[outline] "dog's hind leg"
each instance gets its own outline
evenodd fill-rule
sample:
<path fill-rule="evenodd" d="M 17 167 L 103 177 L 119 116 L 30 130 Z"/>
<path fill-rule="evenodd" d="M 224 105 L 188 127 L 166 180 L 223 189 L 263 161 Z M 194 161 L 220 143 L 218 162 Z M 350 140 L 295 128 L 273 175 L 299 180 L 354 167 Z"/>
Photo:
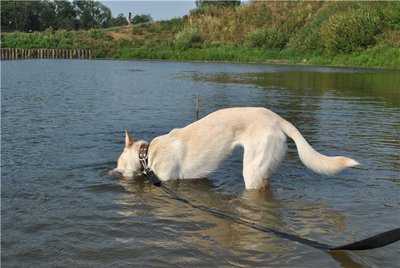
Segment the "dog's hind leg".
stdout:
<path fill-rule="evenodd" d="M 273 171 L 280 163 L 286 151 L 286 136 L 280 131 L 276 131 L 257 141 L 249 141 L 243 144 L 244 148 L 243 169 L 243 175 L 246 189 L 263 189 L 267 187 L 269 182 L 268 181 Z"/>

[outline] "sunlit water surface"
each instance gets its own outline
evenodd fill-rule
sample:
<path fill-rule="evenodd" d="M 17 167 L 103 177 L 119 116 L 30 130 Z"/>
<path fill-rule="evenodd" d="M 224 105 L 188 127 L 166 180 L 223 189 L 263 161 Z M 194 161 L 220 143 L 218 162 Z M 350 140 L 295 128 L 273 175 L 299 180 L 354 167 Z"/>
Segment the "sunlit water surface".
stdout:
<path fill-rule="evenodd" d="M 294 66 L 124 61 L 61 61 L 32 60 L 28 61 L 3 61 L 1 68 L 2 121 L 1 136 L 1 260 L 4 267 L 219 267 L 396 267 L 399 263 L 400 243 L 379 249 L 361 252 L 325 252 L 221 219 L 176 201 L 143 179 L 124 180 L 108 177 L 106 172 L 115 167 L 116 160 L 123 148 L 124 129 L 130 130 L 136 139 L 150 139 L 195 121 L 195 97 L 200 94 L 200 116 L 221 108 L 240 106 L 260 106 L 269 108 L 295 124 L 314 148 L 327 155 L 347 155 L 359 161 L 363 165 L 331 177 L 319 176 L 306 169 L 299 160 L 294 143 L 290 140 L 287 156 L 272 178 L 270 187 L 266 192 L 245 191 L 241 171 L 242 150 L 238 150 L 208 179 L 182 181 L 165 185 L 195 204 L 209 207 L 263 226 L 333 245 L 348 243 L 399 226 L 400 142 L 400 75 L 399 71 Z"/>

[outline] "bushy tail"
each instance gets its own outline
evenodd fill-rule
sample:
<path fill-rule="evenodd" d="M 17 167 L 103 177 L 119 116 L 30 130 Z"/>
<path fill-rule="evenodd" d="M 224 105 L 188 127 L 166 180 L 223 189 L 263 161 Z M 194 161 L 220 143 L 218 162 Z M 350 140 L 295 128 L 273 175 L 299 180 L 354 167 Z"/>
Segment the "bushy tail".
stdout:
<path fill-rule="evenodd" d="M 331 157 L 321 154 L 312 148 L 295 126 L 294 126 L 289 122 L 280 117 L 279 124 L 285 134 L 294 140 L 301 160 L 305 166 L 317 173 L 322 174 L 330 175 L 338 172 L 345 168 L 359 165 L 358 162 L 350 158 L 342 156 L 337 156 Z"/>

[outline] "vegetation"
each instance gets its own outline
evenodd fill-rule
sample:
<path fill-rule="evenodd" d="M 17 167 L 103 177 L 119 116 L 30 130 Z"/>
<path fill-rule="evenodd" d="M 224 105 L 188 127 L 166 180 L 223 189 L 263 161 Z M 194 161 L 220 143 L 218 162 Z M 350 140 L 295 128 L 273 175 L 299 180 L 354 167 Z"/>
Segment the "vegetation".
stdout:
<path fill-rule="evenodd" d="M 343 2 L 305 2 L 262 2 L 256 1 L 243 5 L 233 4 L 225 1 L 212 3 L 198 0 L 198 8 L 182 19 L 145 23 L 111 29 L 93 29 L 86 31 L 56 31 L 48 30 L 43 32 L 2 34 L 1 41 L 3 47 L 92 49 L 92 57 L 107 58 L 191 60 L 235 61 L 254 62 L 278 62 L 332 65 L 385 67 L 400 68 L 400 2 Z"/>
<path fill-rule="evenodd" d="M 140 15 L 136 15 L 131 19 L 131 23 L 134 24 L 144 23 L 151 22 L 153 21 L 152 16 L 151 18 L 150 14 L 142 14 Z"/>
<path fill-rule="evenodd" d="M 200 34 L 197 28 L 192 26 L 185 26 L 185 28 L 184 28 L 175 35 L 175 44 L 176 48 L 181 49 L 187 49 L 192 47 L 196 47 L 196 43 L 197 45 L 201 40 Z"/>
<path fill-rule="evenodd" d="M 58 0 L 54 1 L 44 0 L 38 1 L 2 1 L 1 6 L 1 24 L 2 30 L 7 32 L 14 31 L 30 32 L 31 31 L 42 31 L 48 29 L 59 30 L 57 29 L 73 30 L 97 28 L 104 28 L 127 25 L 128 21 L 124 18 L 123 14 L 119 14 L 116 18 L 112 18 L 110 9 L 99 2 L 91 0 L 84 1 L 73 0 L 75 1 Z M 140 19 L 140 15 L 136 15 Z"/>

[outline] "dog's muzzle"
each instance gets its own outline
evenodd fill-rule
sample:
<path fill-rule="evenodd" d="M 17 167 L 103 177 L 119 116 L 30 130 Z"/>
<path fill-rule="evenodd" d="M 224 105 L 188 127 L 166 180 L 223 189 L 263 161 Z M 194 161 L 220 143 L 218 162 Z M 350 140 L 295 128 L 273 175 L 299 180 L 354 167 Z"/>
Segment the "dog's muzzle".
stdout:
<path fill-rule="evenodd" d="M 109 176 L 119 178 L 123 178 L 124 176 L 124 171 L 120 169 L 116 168 L 112 170 L 111 170 L 106 174 Z"/>
<path fill-rule="evenodd" d="M 135 172 L 127 169 L 116 168 L 112 170 L 111 170 L 106 174 L 109 176 L 119 178 L 133 178 L 138 177 L 138 173 Z"/>

